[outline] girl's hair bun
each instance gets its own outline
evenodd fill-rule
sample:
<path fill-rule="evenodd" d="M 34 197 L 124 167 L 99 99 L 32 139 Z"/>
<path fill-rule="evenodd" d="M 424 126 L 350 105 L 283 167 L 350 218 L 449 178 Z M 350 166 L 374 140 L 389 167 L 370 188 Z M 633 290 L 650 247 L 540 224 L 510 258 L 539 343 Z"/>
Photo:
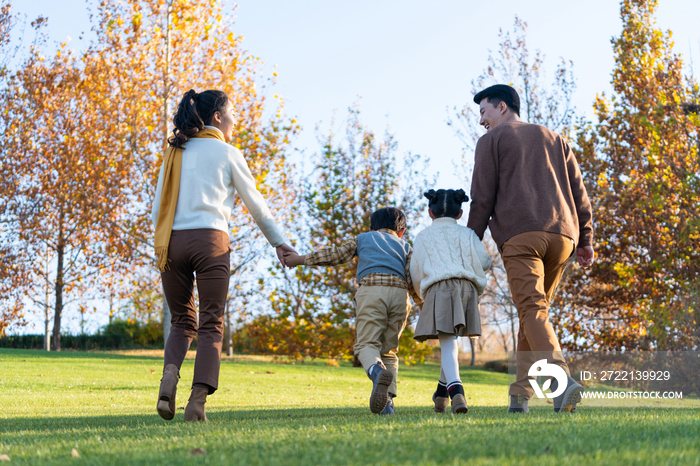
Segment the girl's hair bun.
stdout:
<path fill-rule="evenodd" d="M 437 195 L 436 191 L 432 189 L 431 190 L 424 192 L 423 195 L 430 201 L 432 201 Z"/>
<path fill-rule="evenodd" d="M 469 198 L 466 193 L 463 189 L 459 189 L 459 190 L 454 191 L 454 197 L 456 202 L 461 204 L 461 203 L 469 201 Z"/>

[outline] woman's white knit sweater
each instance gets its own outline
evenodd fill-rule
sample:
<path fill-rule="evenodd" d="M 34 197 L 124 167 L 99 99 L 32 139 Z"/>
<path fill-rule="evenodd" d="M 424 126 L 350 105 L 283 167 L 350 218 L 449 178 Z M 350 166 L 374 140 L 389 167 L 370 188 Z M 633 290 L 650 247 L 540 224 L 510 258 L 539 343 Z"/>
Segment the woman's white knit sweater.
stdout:
<path fill-rule="evenodd" d="M 412 281 L 416 291 L 424 300 L 426 292 L 430 286 L 439 281 L 456 278 L 468 279 L 476 285 L 479 294 L 483 293 L 487 282 L 485 273 L 491 266 L 491 260 L 482 243 L 473 231 L 466 227 L 458 225 L 455 219 L 448 217 L 442 217 L 434 220 L 431 226 L 421 231 L 414 240 L 410 269 Z"/>
<path fill-rule="evenodd" d="M 192 138 L 186 142 L 182 155 L 182 165 L 178 197 L 172 230 L 213 229 L 229 232 L 229 224 L 237 190 L 241 199 L 270 244 L 274 247 L 282 245 L 286 240 L 277 227 L 273 217 L 263 197 L 257 189 L 255 181 L 241 152 L 233 146 L 217 139 L 209 138 Z M 163 179 L 163 171 L 161 167 L 152 212 L 154 226 L 158 217 Z"/>

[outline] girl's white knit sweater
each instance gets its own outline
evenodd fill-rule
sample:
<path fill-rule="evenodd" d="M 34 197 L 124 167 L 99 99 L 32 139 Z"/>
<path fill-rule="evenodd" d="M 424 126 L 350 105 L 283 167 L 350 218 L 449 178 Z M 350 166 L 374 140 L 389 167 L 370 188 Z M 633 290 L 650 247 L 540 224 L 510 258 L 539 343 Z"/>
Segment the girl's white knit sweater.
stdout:
<path fill-rule="evenodd" d="M 442 217 L 434 220 L 431 226 L 421 231 L 416 237 L 413 244 L 413 252 L 410 265 L 411 278 L 416 291 L 424 300 L 426 292 L 431 285 L 439 281 L 456 278 L 468 279 L 474 283 L 479 293 L 483 293 L 487 282 L 485 273 L 491 266 L 491 259 L 474 231 L 466 227 L 458 225 L 455 219 L 448 217 Z"/>
<path fill-rule="evenodd" d="M 277 227 L 273 217 L 263 197 L 257 189 L 255 181 L 241 152 L 233 146 L 217 139 L 207 138 L 194 138 L 187 141 L 182 154 L 182 166 L 177 205 L 173 223 L 172 230 L 217 229 L 229 233 L 229 223 L 235 200 L 236 191 L 250 213 L 270 244 L 274 247 L 282 245 L 286 240 Z M 155 226 L 160 205 L 163 171 L 161 167 L 152 212 L 152 218 Z"/>

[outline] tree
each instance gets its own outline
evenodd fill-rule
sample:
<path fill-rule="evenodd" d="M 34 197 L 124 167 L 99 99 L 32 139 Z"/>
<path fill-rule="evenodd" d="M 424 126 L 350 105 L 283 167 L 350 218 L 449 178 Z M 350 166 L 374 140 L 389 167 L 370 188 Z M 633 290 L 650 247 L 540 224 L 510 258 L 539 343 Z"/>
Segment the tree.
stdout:
<path fill-rule="evenodd" d="M 527 23 L 516 16 L 512 31 L 504 31 L 499 27 L 499 47 L 496 57 L 490 50 L 487 68 L 472 83 L 472 95 L 493 84 L 507 84 L 515 88 L 520 97 L 521 105 L 520 116 L 523 121 L 543 125 L 568 137 L 574 116 L 575 110 L 571 103 L 572 95 L 576 88 L 573 72 L 573 62 L 560 58 L 554 74 L 554 81 L 548 83 L 545 66 L 545 55 L 538 48 L 532 57 L 527 42 Z M 459 110 L 455 107 L 454 117 L 448 117 L 448 125 L 452 126 L 456 134 L 464 144 L 463 159 L 463 168 L 469 169 L 470 165 L 467 155 L 474 151 L 476 142 L 484 132 L 478 125 L 479 116 L 474 103 L 470 101 Z"/>
<path fill-rule="evenodd" d="M 25 274 L 24 265 L 18 253 L 18 240 L 12 218 L 7 212 L 7 202 L 0 202 L 0 259 L 0 313 L 0 338 L 4 335 L 6 328 L 12 324 L 21 325 L 25 323 L 23 316 L 24 307 L 23 298 L 23 282 L 22 278 Z M 0 83 L 4 83 L 9 74 L 8 63 L 11 57 L 11 47 L 12 31 L 18 19 L 12 13 L 10 0 L 1 0 L 0 5 L 0 46 L 5 52 L 0 61 Z M 6 162 L 0 156 L 0 173 L 6 174 L 0 180 L 0 200 L 4 201 L 14 195 L 17 180 L 13 173 L 6 173 Z M 5 134 L 5 125 L 6 119 L 0 117 L 0 133 Z M 11 146 L 13 141 L 3 137 L 2 146 Z M 3 99 L 7 96 L 0 94 Z M 40 17 L 39 22 L 44 21 Z"/>
<path fill-rule="evenodd" d="M 109 150 L 113 145 L 109 128 L 100 107 L 106 94 L 100 73 L 94 73 L 87 58 L 79 59 L 63 44 L 52 59 L 46 59 L 37 47 L 32 46 L 29 56 L 20 69 L 9 77 L 3 98 L 7 105 L 3 115 L 6 138 L 13 143 L 2 146 L 3 174 L 11 174 L 14 186 L 10 192 L 4 192 L 4 214 L 15 228 L 26 271 L 24 278 L 41 289 L 46 280 L 51 280 L 54 296 L 53 348 L 60 350 L 61 321 L 66 297 L 86 289 L 105 258 L 101 245 L 107 237 L 104 219 L 120 213 L 126 206 L 126 198 L 121 189 L 122 177 L 132 160 L 122 152 Z M 49 278 L 44 267 L 47 248 L 53 259 L 54 271 Z"/>
<path fill-rule="evenodd" d="M 274 82 L 274 74 L 266 82 L 259 68 L 262 62 L 241 48 L 241 37 L 232 33 L 232 16 L 224 14 L 223 5 L 211 0 L 195 2 L 150 0 L 120 2 L 108 0 L 99 4 L 91 16 L 98 39 L 81 55 L 71 54 L 64 43 L 53 59 L 45 59 L 37 44 L 2 93 L 8 104 L 2 120 L 6 129 L 2 157 L 3 206 L 0 215 L 3 222 L 2 249 L 6 251 L 1 286 L 11 288 L 12 281 L 23 275 L 28 288 L 35 291 L 37 307 L 43 302 L 43 282 L 51 279 L 54 297 L 54 346 L 59 347 L 61 316 L 65 306 L 64 293 L 92 289 L 109 302 L 112 310 L 121 304 L 149 294 L 142 283 L 157 283 L 158 276 L 153 270 L 150 213 L 161 156 L 170 123 L 168 108 L 173 108 L 186 89 L 220 88 L 228 93 L 239 115 L 235 144 L 244 152 L 261 189 L 273 207 L 287 207 L 286 151 L 291 138 L 299 129 L 297 123 L 282 116 L 282 103 L 268 105 L 267 86 Z M 231 246 L 234 251 L 261 251 L 261 236 L 241 203 L 237 203 L 231 226 Z M 7 275 L 10 252 L 21 250 L 26 261 L 12 264 L 13 272 Z M 50 275 L 42 272 L 47 245 L 54 266 Z M 125 278 L 136 273 L 150 278 L 137 284 Z M 245 269 L 236 264 L 231 269 L 245 278 Z M 30 264 L 28 271 L 18 274 L 19 265 Z M 21 232 L 21 238 L 14 238 L 10 232 Z M 255 260 L 247 259 L 248 266 L 254 266 Z"/>
<path fill-rule="evenodd" d="M 664 33 L 655 27 L 656 0 L 622 0 L 621 5 L 622 33 L 611 41 L 616 59 L 611 81 L 615 92 L 609 99 L 603 94 L 597 97 L 594 106 L 597 123 L 583 123 L 577 133 L 577 153 L 594 211 L 598 260 L 590 272 L 578 271 L 574 274 L 576 288 L 571 281 L 564 291 L 575 300 L 577 314 L 574 319 L 560 319 L 571 345 L 609 349 L 627 348 L 696 349 L 700 343 L 698 328 L 697 285 L 700 274 L 700 167 L 698 140 L 700 121 L 697 112 L 697 84 L 683 77 L 683 61 L 673 51 L 670 31 Z"/>

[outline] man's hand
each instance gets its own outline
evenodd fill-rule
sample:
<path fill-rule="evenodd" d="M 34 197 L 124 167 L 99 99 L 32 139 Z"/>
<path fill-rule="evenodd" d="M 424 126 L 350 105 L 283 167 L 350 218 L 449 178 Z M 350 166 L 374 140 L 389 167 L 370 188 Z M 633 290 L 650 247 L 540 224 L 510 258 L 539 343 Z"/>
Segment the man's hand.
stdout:
<path fill-rule="evenodd" d="M 295 252 L 284 252 L 284 260 L 288 268 L 293 268 L 299 265 L 304 265 L 305 261 L 305 255 L 299 255 Z"/>
<path fill-rule="evenodd" d="M 276 248 L 276 253 L 279 260 L 283 267 L 288 265 L 285 263 L 285 259 L 284 257 L 285 253 L 295 253 L 296 255 L 296 251 L 290 246 L 285 243 L 277 247 Z"/>
<path fill-rule="evenodd" d="M 589 267 L 593 264 L 595 257 L 594 250 L 592 246 L 581 247 L 576 249 L 577 260 L 579 265 L 584 268 Z"/>

